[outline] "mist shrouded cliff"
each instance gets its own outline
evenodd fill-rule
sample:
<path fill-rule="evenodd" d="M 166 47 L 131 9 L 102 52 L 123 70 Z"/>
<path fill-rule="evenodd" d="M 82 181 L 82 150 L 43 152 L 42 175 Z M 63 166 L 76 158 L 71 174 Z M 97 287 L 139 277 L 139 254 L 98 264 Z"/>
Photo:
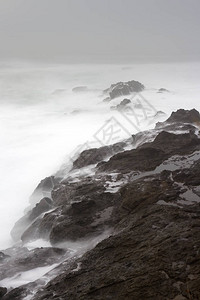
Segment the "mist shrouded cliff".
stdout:
<path fill-rule="evenodd" d="M 5 299 L 51 299 L 55 296 L 59 299 L 101 299 L 106 296 L 116 299 L 184 299 L 199 299 L 198 246 L 199 173 L 198 169 L 199 157 L 199 83 L 200 68 L 198 64 L 185 64 L 128 65 L 75 65 L 4 65 L 0 73 L 1 83 L 0 93 L 1 105 L 1 199 L 0 203 L 1 207 L 0 295 Z"/>
<path fill-rule="evenodd" d="M 117 106 L 123 99 L 128 97 L 117 98 L 108 103 L 103 101 L 106 96 L 101 93 L 113 83 L 135 79 L 140 81 L 146 86 L 142 94 L 153 106 L 158 111 L 162 111 L 168 114 L 172 111 L 181 107 L 186 108 L 194 107 L 199 109 L 199 88 L 198 79 L 200 75 L 200 68 L 198 64 L 144 65 L 133 65 L 128 67 L 124 65 L 115 66 L 103 65 L 90 66 L 33 65 L 22 64 L 8 65 L 3 65 L 0 72 L 0 97 L 1 109 L 0 114 L 1 129 L 0 133 L 1 153 L 0 159 L 1 163 L 0 179 L 1 183 L 0 220 L 1 224 L 1 247 L 9 246 L 12 242 L 9 233 L 15 221 L 19 219 L 28 203 L 28 199 L 34 188 L 42 178 L 56 171 L 63 161 L 66 155 L 74 155 L 77 146 L 92 141 L 89 147 L 94 147 L 94 136 L 102 127 L 107 119 L 113 117 L 125 126 L 124 138 L 135 132 L 153 126 L 150 121 L 149 124 L 141 122 L 139 128 L 135 127 L 117 110 L 111 110 L 111 107 Z M 166 87 L 170 92 L 156 93 L 160 87 Z M 82 86 L 88 89 L 77 92 L 72 89 Z"/>

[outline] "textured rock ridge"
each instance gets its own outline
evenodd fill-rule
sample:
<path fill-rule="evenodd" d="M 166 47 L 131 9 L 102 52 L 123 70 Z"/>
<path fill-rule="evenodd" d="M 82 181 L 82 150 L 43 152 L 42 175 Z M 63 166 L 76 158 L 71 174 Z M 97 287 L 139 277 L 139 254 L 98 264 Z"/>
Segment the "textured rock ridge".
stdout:
<path fill-rule="evenodd" d="M 200 299 L 200 180 L 200 158 L 199 113 L 194 109 L 189 111 L 181 110 L 176 111 L 164 122 L 158 124 L 154 130 L 139 133 L 133 136 L 129 144 L 130 151 L 126 149 L 127 142 L 112 146 L 86 150 L 75 160 L 71 171 L 63 179 L 59 179 L 52 190 L 50 198 L 44 198 L 39 200 L 37 205 L 29 212 L 32 222 L 21 235 L 22 241 L 29 241 L 40 238 L 44 238 L 50 241 L 55 248 L 43 250 L 35 250 L 35 252 L 26 254 L 29 268 L 37 255 L 41 256 L 44 264 L 62 259 L 62 263 L 57 267 L 57 271 L 47 284 L 31 283 L 9 291 L 1 290 L 4 300 L 8 299 L 19 300 L 32 293 L 32 300 L 63 299 L 78 300 L 102 300 L 106 299 L 129 300 L 172 300 L 189 299 L 196 300 Z M 109 235 L 83 255 L 69 260 L 68 250 L 57 249 L 67 242 L 81 242 L 97 238 L 106 231 Z M 12 260 L 11 253 L 2 251 L 0 262 L 5 269 L 9 262 L 19 268 L 17 260 Z M 91 174 L 81 172 L 85 168 L 91 168 Z M 43 257 L 46 250 L 48 262 Z M 50 205 L 47 212 L 46 205 Z M 73 172 L 79 169 L 80 173 Z"/>

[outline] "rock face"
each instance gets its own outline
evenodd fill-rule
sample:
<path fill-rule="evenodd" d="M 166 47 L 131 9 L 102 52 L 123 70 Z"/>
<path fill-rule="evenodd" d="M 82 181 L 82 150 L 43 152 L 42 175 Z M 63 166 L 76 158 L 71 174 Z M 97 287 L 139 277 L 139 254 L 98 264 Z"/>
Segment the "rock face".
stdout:
<path fill-rule="evenodd" d="M 29 227 L 32 222 L 44 212 L 49 210 L 53 207 L 53 203 L 49 197 L 51 197 L 51 193 L 54 187 L 59 183 L 61 179 L 58 177 L 53 176 L 49 176 L 42 180 L 41 181 L 36 188 L 33 193 L 30 197 L 30 204 L 31 204 L 28 210 L 22 218 L 17 221 L 11 232 L 11 235 L 14 241 L 19 241 L 24 231 Z"/>
<path fill-rule="evenodd" d="M 108 229 L 110 234 L 93 248 L 82 256 L 69 260 L 68 252 L 52 247 L 53 254 L 49 249 L 36 249 L 32 252 L 22 249 L 22 253 L 15 256 L 9 251 L 3 251 L 1 255 L 3 267 L 0 272 L 4 276 L 13 276 L 12 272 L 24 268 L 58 262 L 62 258 L 61 266 L 46 285 L 36 282 L 8 291 L 2 299 L 9 299 L 18 300 L 32 293 L 32 300 L 64 299 L 77 300 L 101 300 L 105 299 L 130 300 L 172 300 L 189 299 L 196 300 L 200 299 L 200 235 L 199 231 L 200 223 L 200 138 L 198 132 L 199 113 L 195 110 L 188 111 L 178 110 L 154 130 L 136 134 L 129 145 L 132 150 L 124 150 L 124 145 L 120 145 L 119 154 L 111 146 L 83 151 L 74 163 L 72 171 L 55 185 L 51 194 L 51 199 L 42 201 L 30 211 L 33 221 L 21 236 L 22 240 L 27 241 L 42 238 L 48 239 L 56 248 L 63 243 L 75 242 L 80 243 L 86 239 L 94 239 Z M 96 171 L 91 175 L 73 172 L 92 164 Z M 51 210 L 39 214 L 47 204 L 51 206 Z M 107 161 L 103 161 L 108 155 L 112 157 Z M 21 254 L 21 265 L 19 258 Z"/>
<path fill-rule="evenodd" d="M 112 218 L 110 218 L 117 195 L 111 193 L 105 192 L 104 182 L 100 182 L 89 178 L 76 183 L 70 184 L 70 182 L 66 180 L 63 182 L 62 186 L 58 187 L 52 194 L 55 208 L 52 212 L 46 213 L 43 217 L 38 219 L 33 223 L 30 226 L 23 234 L 21 238 L 24 242 L 41 238 L 45 238 L 50 240 L 52 244 L 56 244 L 61 243 L 67 240 L 76 241 L 79 239 L 87 238 L 101 234 L 112 224 Z"/>
<path fill-rule="evenodd" d="M 140 92 L 144 90 L 144 85 L 137 81 L 131 80 L 133 81 L 123 82 L 119 82 L 115 84 L 112 84 L 109 89 L 104 90 L 104 93 L 109 95 L 111 100 L 112 99 L 122 96 L 125 96 L 130 94 L 134 92 L 136 93 Z"/>
<path fill-rule="evenodd" d="M 172 112 L 171 116 L 163 123 L 157 123 L 157 127 L 169 124 L 178 123 L 183 123 L 181 124 L 187 123 L 199 125 L 200 123 L 200 116 L 199 112 L 195 109 L 189 110 L 180 109 L 175 112 Z"/>
<path fill-rule="evenodd" d="M 114 171 L 126 173 L 133 171 L 131 170 L 140 171 L 149 171 L 154 169 L 162 163 L 166 159 L 173 155 L 181 155 L 188 154 L 195 151 L 200 149 L 200 139 L 194 134 L 190 133 L 177 135 L 169 132 L 161 131 L 158 135 L 153 142 L 144 144 L 136 149 L 117 154 L 110 158 L 109 162 L 99 163 L 99 171 L 104 171 L 109 172 Z"/>
<path fill-rule="evenodd" d="M 114 155 L 115 153 L 123 151 L 126 144 L 125 142 L 120 142 L 122 143 L 117 143 L 113 145 L 109 146 L 106 146 L 98 148 L 94 148 L 83 151 L 79 156 L 73 163 L 73 167 L 76 168 L 80 168 L 93 164 L 95 164 L 101 161 L 110 156 Z"/>
<path fill-rule="evenodd" d="M 31 224 L 31 223 L 39 217 L 45 212 L 53 208 L 53 204 L 51 199 L 47 197 L 45 197 L 41 199 L 39 203 L 37 203 L 33 209 L 29 210 L 23 217 L 16 222 L 14 227 L 11 232 L 11 235 L 15 241 L 18 241 L 21 237 L 23 233 Z"/>

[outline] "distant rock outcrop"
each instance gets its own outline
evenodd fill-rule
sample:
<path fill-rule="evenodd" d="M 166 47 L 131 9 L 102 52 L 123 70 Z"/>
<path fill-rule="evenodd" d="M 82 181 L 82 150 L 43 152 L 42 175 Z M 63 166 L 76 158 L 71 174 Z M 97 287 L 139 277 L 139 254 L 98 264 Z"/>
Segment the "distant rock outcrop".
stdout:
<path fill-rule="evenodd" d="M 164 88 L 160 88 L 158 91 L 158 93 L 163 93 L 168 92 L 170 91 Z"/>
<path fill-rule="evenodd" d="M 109 95 L 110 99 L 113 99 L 121 96 L 125 96 L 128 95 L 132 93 L 136 93 L 140 92 L 144 90 L 144 85 L 137 81 L 131 80 L 133 81 L 123 82 L 119 82 L 115 84 L 112 84 L 109 89 L 104 90 L 104 93 Z"/>

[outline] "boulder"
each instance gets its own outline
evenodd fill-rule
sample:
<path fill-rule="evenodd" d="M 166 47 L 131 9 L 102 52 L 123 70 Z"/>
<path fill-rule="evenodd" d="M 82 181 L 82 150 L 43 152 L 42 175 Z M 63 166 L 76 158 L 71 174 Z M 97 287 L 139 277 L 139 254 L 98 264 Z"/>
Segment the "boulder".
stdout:
<path fill-rule="evenodd" d="M 140 92 L 144 90 L 144 85 L 137 81 L 131 80 L 133 81 L 123 82 L 119 82 L 115 84 L 112 84 L 109 89 L 104 90 L 104 93 L 109 94 L 110 98 L 111 99 L 118 98 L 116 97 L 124 96 L 128 95 L 132 93 L 136 93 Z"/>
<path fill-rule="evenodd" d="M 165 93 L 170 91 L 164 88 L 160 88 L 157 93 Z"/>
<path fill-rule="evenodd" d="M 158 128 L 171 124 L 177 124 L 179 123 L 183 125 L 186 123 L 194 124 L 199 126 L 200 124 L 200 116 L 199 112 L 195 109 L 189 110 L 180 109 L 175 112 L 172 112 L 172 113 L 168 119 L 164 122 L 160 122 L 156 124 L 156 128 Z"/>

